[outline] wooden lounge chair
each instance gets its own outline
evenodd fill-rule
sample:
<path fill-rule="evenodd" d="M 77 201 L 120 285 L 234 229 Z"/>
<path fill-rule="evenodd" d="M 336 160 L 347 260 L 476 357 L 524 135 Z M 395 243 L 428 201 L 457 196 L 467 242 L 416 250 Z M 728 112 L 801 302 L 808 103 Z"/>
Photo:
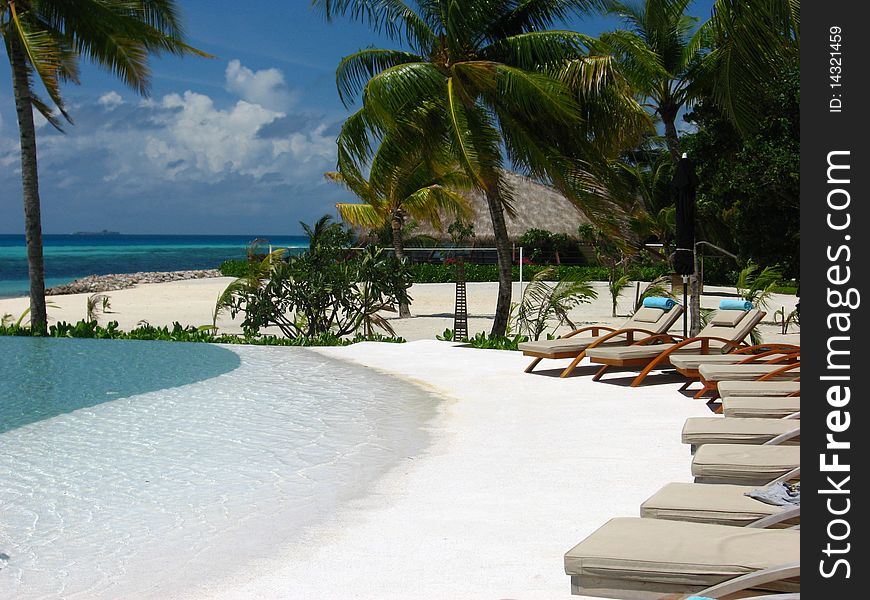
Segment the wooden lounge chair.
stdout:
<path fill-rule="evenodd" d="M 800 396 L 790 397 L 786 396 L 778 397 L 771 396 L 765 397 L 748 397 L 734 396 L 722 399 L 722 407 L 724 416 L 730 418 L 758 418 L 779 419 L 793 415 L 800 412 Z"/>
<path fill-rule="evenodd" d="M 787 444 L 800 444 L 799 428 L 801 422 L 797 419 L 735 418 L 720 417 L 691 417 L 685 421 L 681 434 L 682 443 L 690 445 L 693 452 L 698 447 L 707 444 L 764 444 L 778 438 L 780 443 Z M 786 435 L 793 432 L 797 433 L 784 439 Z"/>
<path fill-rule="evenodd" d="M 612 518 L 564 555 L 565 572 L 571 577 L 572 593 L 578 595 L 635 600 L 659 599 L 668 594 L 696 594 L 717 598 L 747 590 L 753 595 L 775 592 L 799 592 L 800 531 L 792 529 L 766 529 L 642 518 Z"/>
<path fill-rule="evenodd" d="M 598 381 L 611 366 L 632 368 L 639 367 L 643 368 L 631 383 L 632 388 L 639 385 L 653 369 L 670 367 L 670 357 L 676 354 L 723 354 L 746 345 L 743 341 L 767 313 L 758 309 L 752 309 L 748 311 L 736 310 L 720 310 L 715 313 L 706 327 L 701 330 L 698 336 L 691 338 L 665 334 L 650 336 L 631 345 L 617 348 L 596 348 L 587 350 L 586 355 L 592 362 L 603 365 L 592 379 Z"/>
<path fill-rule="evenodd" d="M 528 374 L 544 359 L 561 359 L 572 358 L 573 360 L 559 375 L 563 378 L 568 377 L 585 356 L 587 349 L 611 345 L 624 346 L 652 335 L 666 333 L 682 314 L 684 310 L 681 305 L 677 304 L 667 311 L 660 308 L 644 307 L 639 309 L 618 329 L 600 325 L 589 326 L 577 329 L 555 340 L 543 340 L 520 343 L 519 348 L 525 356 L 535 357 L 525 370 Z"/>
<path fill-rule="evenodd" d="M 691 470 L 695 483 L 705 483 L 745 485 L 763 485 L 800 467 L 800 446 L 781 444 L 775 439 L 761 445 L 733 444 L 706 444 L 699 447 L 692 458 Z M 786 434 L 791 436 L 799 434 L 799 430 Z"/>
<path fill-rule="evenodd" d="M 675 353 L 670 356 L 669 361 L 676 371 L 689 380 L 681 389 L 687 389 L 694 380 L 701 380 L 700 366 L 704 365 L 708 366 L 725 366 L 741 364 L 755 364 L 780 365 L 795 362 L 800 354 L 800 347 L 792 344 L 760 344 L 756 345 L 737 348 L 725 354 L 714 353 L 708 354 L 687 354 Z M 694 396 L 698 399 L 710 390 L 703 389 Z"/>
<path fill-rule="evenodd" d="M 800 381 L 743 381 L 727 380 L 718 382 L 717 389 L 720 397 L 724 399 L 729 397 L 740 396 L 738 397 L 760 396 L 771 397 L 794 396 L 800 396 Z"/>
<path fill-rule="evenodd" d="M 667 484 L 640 505 L 640 514 L 642 518 L 647 518 L 744 527 L 784 528 L 799 525 L 800 521 L 799 507 L 773 505 L 749 496 L 746 494 L 760 488 L 756 486 L 673 482 Z"/>
<path fill-rule="evenodd" d="M 790 355 L 785 355 L 774 364 L 766 362 L 749 362 L 729 365 L 709 364 L 702 364 L 699 368 L 700 381 L 703 387 L 695 394 L 695 398 L 700 398 L 706 394 L 712 392 L 714 396 L 718 395 L 718 383 L 726 381 L 798 381 L 800 377 L 800 370 L 799 353 Z"/>

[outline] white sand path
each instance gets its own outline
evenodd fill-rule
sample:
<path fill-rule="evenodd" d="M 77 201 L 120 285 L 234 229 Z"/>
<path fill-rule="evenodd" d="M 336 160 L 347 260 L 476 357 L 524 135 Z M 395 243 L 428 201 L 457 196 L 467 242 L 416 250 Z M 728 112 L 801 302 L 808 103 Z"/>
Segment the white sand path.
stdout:
<path fill-rule="evenodd" d="M 570 599 L 569 579 L 563 572 L 562 554 L 612 516 L 637 515 L 640 503 L 668 481 L 690 481 L 690 453 L 680 442 L 680 427 L 687 416 L 710 414 L 704 403 L 680 394 L 672 378 L 636 389 L 624 387 L 624 377 L 594 384 L 587 376 L 568 379 L 521 373 L 525 362 L 518 353 L 468 349 L 444 342 L 423 341 L 400 345 L 370 343 L 316 350 L 438 389 L 447 399 L 429 428 L 434 443 L 420 456 L 412 457 L 376 484 L 369 494 L 350 503 L 325 525 L 309 531 L 291 548 L 263 550 L 264 559 L 225 578 L 172 597 L 161 589 L 162 597 L 220 600 L 306 598 L 331 599 Z"/>

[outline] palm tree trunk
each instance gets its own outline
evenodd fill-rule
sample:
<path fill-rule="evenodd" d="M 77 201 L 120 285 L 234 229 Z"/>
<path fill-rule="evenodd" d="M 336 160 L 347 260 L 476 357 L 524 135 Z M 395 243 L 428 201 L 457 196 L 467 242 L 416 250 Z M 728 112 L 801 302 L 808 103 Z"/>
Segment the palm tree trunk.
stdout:
<path fill-rule="evenodd" d="M 391 218 L 392 240 L 396 258 L 404 262 L 405 257 L 402 233 L 403 224 L 401 216 L 395 215 Z M 410 308 L 408 302 L 399 302 L 399 318 L 406 318 L 411 317 Z"/>
<path fill-rule="evenodd" d="M 503 207 L 497 182 L 487 187 L 486 198 L 491 218 L 497 251 L 499 278 L 498 295 L 495 316 L 491 331 L 489 336 L 502 336 L 506 334 L 510 310 L 512 287 L 512 258 L 511 245 L 506 226 Z"/>
<path fill-rule="evenodd" d="M 9 42 L 10 54 L 10 64 L 12 73 L 14 96 L 19 127 L 25 228 L 30 288 L 30 319 L 32 334 L 44 335 L 47 330 L 47 313 L 46 309 L 40 204 L 38 185 L 36 138 L 28 72 L 23 51 L 18 41 L 12 37 Z"/>
<path fill-rule="evenodd" d="M 678 134 L 675 125 L 677 113 L 677 109 L 661 108 L 660 113 L 665 131 L 665 141 L 673 164 L 676 165 L 681 157 Z"/>

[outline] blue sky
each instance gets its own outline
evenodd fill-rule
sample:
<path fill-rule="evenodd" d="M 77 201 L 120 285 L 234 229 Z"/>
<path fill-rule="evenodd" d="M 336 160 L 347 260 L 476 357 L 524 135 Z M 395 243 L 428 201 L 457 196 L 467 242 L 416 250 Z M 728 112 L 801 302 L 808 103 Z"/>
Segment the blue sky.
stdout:
<path fill-rule="evenodd" d="M 143 99 L 106 74 L 85 65 L 80 86 L 67 85 L 63 93 L 75 123 L 60 135 L 38 118 L 38 144 L 43 224 L 45 233 L 108 229 L 129 233 L 299 234 L 298 220 L 313 221 L 325 212 L 334 213 L 334 203 L 351 199 L 346 192 L 323 179 L 323 173 L 335 167 L 335 135 L 348 112 L 338 100 L 333 73 L 340 58 L 366 46 L 395 47 L 394 43 L 372 34 L 365 25 L 344 19 L 329 23 L 310 8 L 308 0 L 267 0 L 242 3 L 219 0 L 180 0 L 189 42 L 217 57 L 213 59 L 154 58 L 151 95 Z M 6 52 L 0 61 L 0 233 L 23 233 L 17 130 Z M 586 18 L 565 24 L 572 29 L 593 35 L 619 25 L 613 18 Z M 698 0 L 691 12 L 706 18 L 712 0 Z"/>

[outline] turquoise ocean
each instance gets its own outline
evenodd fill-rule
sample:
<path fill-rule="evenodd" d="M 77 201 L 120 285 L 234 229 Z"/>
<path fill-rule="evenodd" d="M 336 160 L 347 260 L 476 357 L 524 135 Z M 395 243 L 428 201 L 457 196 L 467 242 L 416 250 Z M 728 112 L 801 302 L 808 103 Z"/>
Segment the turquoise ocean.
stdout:
<path fill-rule="evenodd" d="M 303 236 L 233 235 L 108 235 L 70 234 L 66 235 L 44 235 L 45 274 L 47 287 L 63 284 L 84 276 L 129 273 L 145 271 L 168 271 L 217 268 L 223 260 L 245 257 L 248 245 L 255 239 L 263 240 L 261 247 L 266 252 L 270 243 L 275 248 L 303 249 L 307 247 L 307 238 Z M 0 297 L 22 296 L 28 293 L 28 273 L 24 235 L 0 235 Z"/>

